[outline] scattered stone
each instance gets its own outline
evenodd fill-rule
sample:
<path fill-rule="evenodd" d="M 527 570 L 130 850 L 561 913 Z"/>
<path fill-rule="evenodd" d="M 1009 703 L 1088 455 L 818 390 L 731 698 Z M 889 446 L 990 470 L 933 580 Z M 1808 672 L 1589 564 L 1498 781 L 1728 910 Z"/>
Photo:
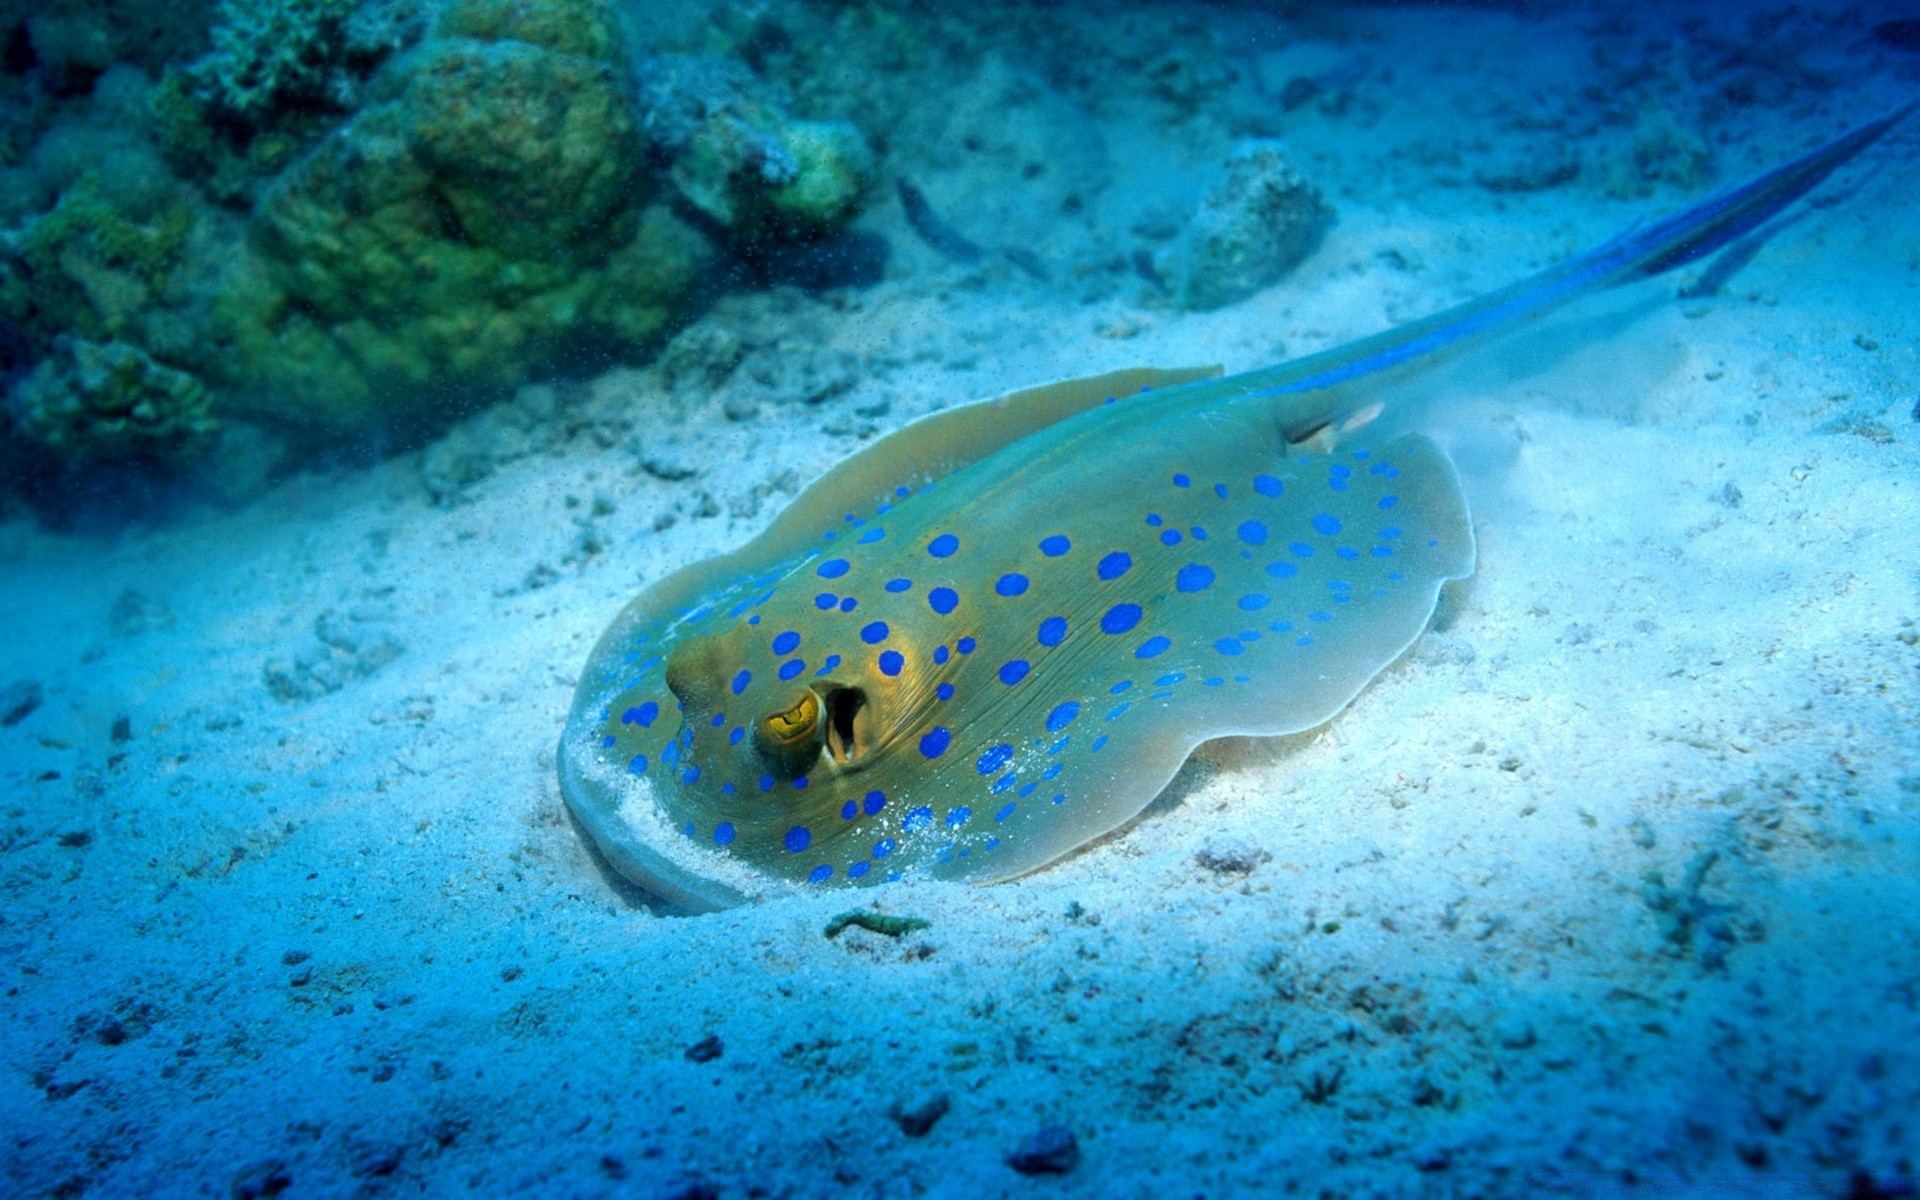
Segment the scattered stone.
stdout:
<path fill-rule="evenodd" d="M 93 835 L 89 830 L 75 830 L 61 833 L 57 839 L 60 846 L 67 848 L 84 848 L 92 843 Z"/>
<path fill-rule="evenodd" d="M 833 917 L 824 928 L 824 935 L 829 939 L 835 938 L 848 927 L 854 926 L 889 937 L 898 938 L 908 933 L 930 928 L 931 922 L 917 917 L 888 915 L 866 910 L 853 910 Z"/>
<path fill-rule="evenodd" d="M 699 473 L 699 467 L 675 455 L 656 452 L 646 455 L 641 462 L 642 469 L 648 474 L 664 482 L 679 482 L 692 478 Z"/>
<path fill-rule="evenodd" d="M 291 661 L 271 659 L 262 670 L 267 688 L 276 698 L 290 702 L 309 701 L 330 694 L 396 660 L 403 651 L 403 646 L 384 626 L 376 614 L 356 610 L 344 615 L 329 610 L 316 619 L 314 632 L 319 645 L 300 653 Z"/>
<path fill-rule="evenodd" d="M 950 1109 L 950 1098 L 946 1093 L 940 1092 L 918 1097 L 909 1104 L 896 1103 L 889 1112 L 905 1135 L 916 1138 L 925 1136 Z"/>
<path fill-rule="evenodd" d="M 162 601 L 151 598 L 134 589 L 121 591 L 109 610 L 108 621 L 110 632 L 117 637 L 131 637 L 172 626 L 174 619 L 169 607 Z"/>
<path fill-rule="evenodd" d="M 95 1037 L 103 1046 L 118 1046 L 128 1041 L 128 1033 L 125 1026 L 115 1017 L 109 1016 L 95 1029 Z"/>
<path fill-rule="evenodd" d="M 1205 869 L 1219 875 L 1247 875 L 1260 865 L 1271 860 L 1271 854 L 1242 840 L 1229 838 L 1216 838 L 1208 841 L 1193 857 L 1196 864 Z"/>
<path fill-rule="evenodd" d="M 684 1058 L 696 1063 L 706 1063 L 722 1057 L 724 1050 L 724 1043 L 717 1034 L 710 1034 L 687 1048 L 684 1052 Z"/>
<path fill-rule="evenodd" d="M 399 1168 L 401 1157 L 401 1149 L 392 1147 L 372 1150 L 363 1155 L 354 1168 L 354 1174 L 362 1178 L 390 1176 Z"/>
<path fill-rule="evenodd" d="M 1070 1128 L 1060 1125 L 1042 1128 L 1031 1136 L 1006 1159 L 1009 1166 L 1024 1175 L 1067 1174 L 1078 1165 L 1081 1156 L 1076 1137 Z"/>
<path fill-rule="evenodd" d="M 293 949 L 285 952 L 282 957 L 282 964 L 289 967 L 297 966 L 311 959 L 311 954 L 305 950 Z"/>
<path fill-rule="evenodd" d="M 1567 145 L 1557 140 L 1524 147 L 1504 160 L 1487 163 L 1475 171 L 1475 181 L 1489 192 L 1511 194 L 1539 192 L 1565 184 L 1577 177 L 1581 169 L 1580 159 Z"/>
<path fill-rule="evenodd" d="M 1495 1036 L 1498 1042 L 1503 1048 L 1515 1050 L 1529 1048 L 1536 1044 L 1537 1034 L 1532 1024 L 1524 1019 L 1516 1017 L 1509 1017 L 1501 1020 L 1495 1027 Z"/>
<path fill-rule="evenodd" d="M 230 1200 L 268 1200 L 277 1196 L 291 1186 L 293 1179 L 284 1162 L 276 1159 L 267 1159 L 243 1167 L 233 1176 L 229 1186 Z"/>
<path fill-rule="evenodd" d="M 719 1200 L 721 1190 L 709 1180 L 698 1176 L 685 1176 L 674 1180 L 654 1193 L 653 1200 Z"/>
<path fill-rule="evenodd" d="M 1316 188 L 1297 175 L 1275 143 L 1255 142 L 1230 157 L 1181 238 L 1154 257 L 1155 274 L 1166 280 L 1183 307 L 1196 310 L 1214 309 L 1238 302 L 1277 282 L 1312 251 L 1334 215 Z"/>
<path fill-rule="evenodd" d="M 1713 502 L 1731 509 L 1740 507 L 1743 499 L 1743 494 L 1740 488 L 1732 481 L 1728 481 L 1709 495 L 1709 499 Z"/>
<path fill-rule="evenodd" d="M 524 973 L 522 968 L 517 965 L 510 965 L 501 969 L 500 976 L 502 982 L 510 983 L 518 980 Z"/>
<path fill-rule="evenodd" d="M 42 704 L 45 690 L 37 680 L 20 680 L 12 683 L 0 690 L 0 727 L 11 727 L 19 724 Z"/>
<path fill-rule="evenodd" d="M 1413 1155 L 1413 1161 L 1417 1168 L 1424 1172 L 1435 1172 L 1447 1169 L 1451 1163 L 1451 1152 L 1445 1147 L 1429 1143 L 1415 1148 Z"/>
<path fill-rule="evenodd" d="M 110 731 L 111 741 L 116 744 L 120 744 L 130 741 L 133 737 L 129 717 L 123 714 L 115 718 Z"/>

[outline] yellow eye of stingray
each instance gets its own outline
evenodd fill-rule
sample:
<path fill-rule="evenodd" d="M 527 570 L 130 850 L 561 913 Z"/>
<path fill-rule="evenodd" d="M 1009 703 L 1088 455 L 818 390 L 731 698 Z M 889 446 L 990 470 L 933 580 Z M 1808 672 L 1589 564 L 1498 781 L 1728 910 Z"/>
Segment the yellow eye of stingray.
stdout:
<path fill-rule="evenodd" d="M 767 716 L 763 722 L 766 732 L 779 743 L 789 744 L 803 740 L 814 732 L 819 714 L 819 701 L 813 692 L 804 692 L 796 704 L 788 710 Z"/>

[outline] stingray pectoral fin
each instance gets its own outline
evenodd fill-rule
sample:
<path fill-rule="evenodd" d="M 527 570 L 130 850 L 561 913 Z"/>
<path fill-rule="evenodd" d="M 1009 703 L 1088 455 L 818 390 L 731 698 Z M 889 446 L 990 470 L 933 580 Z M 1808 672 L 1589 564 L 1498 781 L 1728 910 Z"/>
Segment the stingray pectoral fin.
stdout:
<path fill-rule="evenodd" d="M 1466 505 L 1453 465 L 1438 445 L 1424 436 L 1404 436 L 1370 445 L 1353 443 L 1326 454 L 1290 455 L 1278 463 L 1264 463 L 1251 436 L 1241 461 L 1211 464 L 1223 479 L 1260 474 L 1266 488 L 1231 489 L 1220 502 L 1198 486 L 1156 502 L 1169 526 L 1195 524 L 1210 512 L 1220 515 L 1209 539 L 1182 541 L 1166 566 L 1181 568 L 1173 588 L 1144 595 L 1137 621 L 1119 638 L 1094 637 L 1092 654 L 1078 662 L 1082 680 L 1060 680 L 1049 705 L 1071 698 L 1075 716 L 1058 726 L 1071 743 L 1021 764 L 1016 784 L 1042 769 L 1043 785 L 1009 815 L 989 872 L 957 861 L 942 872 L 987 883 L 1029 872 L 1127 823 L 1160 793 L 1197 745 L 1220 737 L 1293 734 L 1326 723 L 1415 641 L 1430 621 L 1444 582 L 1472 573 L 1475 547 Z"/>
<path fill-rule="evenodd" d="M 840 462 L 801 493 L 760 536 L 739 551 L 748 570 L 816 545 L 822 530 L 835 527 L 845 514 L 870 512 L 893 498 L 900 487 L 914 492 L 1041 430 L 1115 398 L 1129 397 L 1147 389 L 1164 389 L 1219 377 L 1223 368 L 1213 365 L 1174 369 L 1138 368 L 1040 385 L 995 398 L 949 408 L 914 421 Z"/>
<path fill-rule="evenodd" d="M 731 882 L 721 876 L 729 864 L 717 855 L 695 853 L 666 825 L 647 779 L 626 774 L 594 750 L 591 731 L 571 720 L 558 748 L 558 775 L 568 808 L 613 869 L 660 900 L 669 910 L 686 915 L 717 911 L 779 889 L 779 882 L 754 873 Z"/>

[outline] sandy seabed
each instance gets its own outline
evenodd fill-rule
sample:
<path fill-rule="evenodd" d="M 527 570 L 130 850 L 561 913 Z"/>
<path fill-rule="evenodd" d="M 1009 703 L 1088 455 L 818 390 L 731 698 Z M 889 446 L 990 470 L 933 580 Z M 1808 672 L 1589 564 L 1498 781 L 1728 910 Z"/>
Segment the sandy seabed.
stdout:
<path fill-rule="evenodd" d="M 1920 122 L 1894 132 L 1714 296 L 1676 301 L 1671 279 L 1556 326 L 1544 369 L 1453 384 L 1424 420 L 1457 454 L 1474 505 L 1479 571 L 1446 595 L 1431 631 L 1330 724 L 1306 736 L 1211 745 L 1131 827 L 1024 881 L 987 888 L 910 882 L 679 919 L 655 914 L 591 854 L 557 796 L 552 750 L 590 644 L 643 583 L 750 537 L 808 480 L 876 434 L 946 404 L 1115 366 L 1222 361 L 1235 370 L 1327 346 L 1499 285 L 1701 193 L 1656 180 L 1632 196 L 1606 185 L 1605 139 L 1575 179 L 1527 191 L 1475 182 L 1475 162 L 1535 146 L 1542 113 L 1580 110 L 1579 80 L 1658 41 L 1622 18 L 1356 8 L 1293 24 L 1201 8 L 1246 105 L 1297 72 L 1334 81 L 1285 125 L 1288 150 L 1340 214 L 1316 252 L 1284 282 L 1226 310 L 1183 316 L 1140 281 L 1097 288 L 934 256 L 885 202 L 861 223 L 895 247 L 885 280 L 866 290 L 730 296 L 684 337 L 737 337 L 751 362 L 711 393 L 655 365 L 527 392 L 424 449 L 369 468 L 298 476 L 250 506 L 108 537 L 0 529 L 0 682 L 37 681 L 45 700 L 0 734 L 0 984 L 4 989 L 0 1191 L 15 1195 L 249 1195 L 872 1196 L 1637 1195 L 1903 1195 L 1920 1164 Z M 1718 116 L 1715 181 L 1753 174 L 1914 92 L 1920 59 L 1872 42 L 1869 15 L 1811 12 L 1771 34 L 1815 66 Z M 1103 146 L 1072 170 L 1107 190 L 1052 248 L 1069 259 L 1155 205 L 1191 202 L 1232 127 L 1051 102 L 1019 116 L 1078 122 L 1035 141 Z M 1009 199 L 988 147 L 976 172 L 899 152 L 957 226 Z M 1045 1126 L 1072 1129 L 1080 1158 L 1061 1175 L 1023 1175 L 1007 1159 Z M 861 902 L 931 923 L 902 937 L 823 927 Z M 1025 198 L 1057 213 L 1044 179 Z"/>

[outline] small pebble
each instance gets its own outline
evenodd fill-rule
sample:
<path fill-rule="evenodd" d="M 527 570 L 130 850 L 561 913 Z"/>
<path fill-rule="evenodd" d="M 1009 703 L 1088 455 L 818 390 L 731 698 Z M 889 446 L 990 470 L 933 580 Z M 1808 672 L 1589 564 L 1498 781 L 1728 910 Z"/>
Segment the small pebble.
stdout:
<path fill-rule="evenodd" d="M 229 1186 L 230 1200 L 265 1200 L 279 1195 L 291 1186 L 293 1180 L 285 1164 L 278 1160 L 263 1160 L 242 1168 L 233 1176 Z"/>
<path fill-rule="evenodd" d="M 510 965 L 503 968 L 500 973 L 500 977 L 503 982 L 511 983 L 519 979 L 523 974 L 523 969 L 517 965 Z"/>
<path fill-rule="evenodd" d="M 724 1043 L 717 1034 L 710 1034 L 704 1038 L 690 1046 L 684 1051 L 684 1058 L 696 1063 L 706 1063 L 721 1057 L 724 1052 Z"/>
<path fill-rule="evenodd" d="M 11 727 L 20 723 L 42 704 L 44 697 L 43 686 L 37 680 L 19 680 L 0 688 L 0 726 Z"/>
<path fill-rule="evenodd" d="M 127 715 L 120 715 L 114 721 L 111 728 L 111 740 L 117 744 L 124 743 L 132 739 L 130 719 Z"/>
<path fill-rule="evenodd" d="M 1018 1172 L 1028 1175 L 1053 1174 L 1066 1174 L 1077 1166 L 1081 1158 L 1076 1136 L 1070 1128 L 1062 1125 L 1043 1127 L 1027 1139 L 1020 1148 L 1007 1157 L 1007 1164 Z"/>
<path fill-rule="evenodd" d="M 290 949 L 282 955 L 282 964 L 290 967 L 297 966 L 311 958 L 311 953 L 301 949 Z"/>
<path fill-rule="evenodd" d="M 891 1114 L 905 1135 L 911 1137 L 924 1137 L 950 1109 L 950 1098 L 945 1092 L 918 1097 L 908 1105 L 895 1104 Z"/>
<path fill-rule="evenodd" d="M 1225 838 L 1210 840 L 1193 855 L 1195 863 L 1208 871 L 1222 875 L 1246 875 L 1271 858 L 1269 853 L 1245 841 Z"/>
<path fill-rule="evenodd" d="M 719 1187 L 702 1177 L 691 1176 L 675 1180 L 654 1193 L 654 1200 L 717 1200 L 720 1195 Z"/>

